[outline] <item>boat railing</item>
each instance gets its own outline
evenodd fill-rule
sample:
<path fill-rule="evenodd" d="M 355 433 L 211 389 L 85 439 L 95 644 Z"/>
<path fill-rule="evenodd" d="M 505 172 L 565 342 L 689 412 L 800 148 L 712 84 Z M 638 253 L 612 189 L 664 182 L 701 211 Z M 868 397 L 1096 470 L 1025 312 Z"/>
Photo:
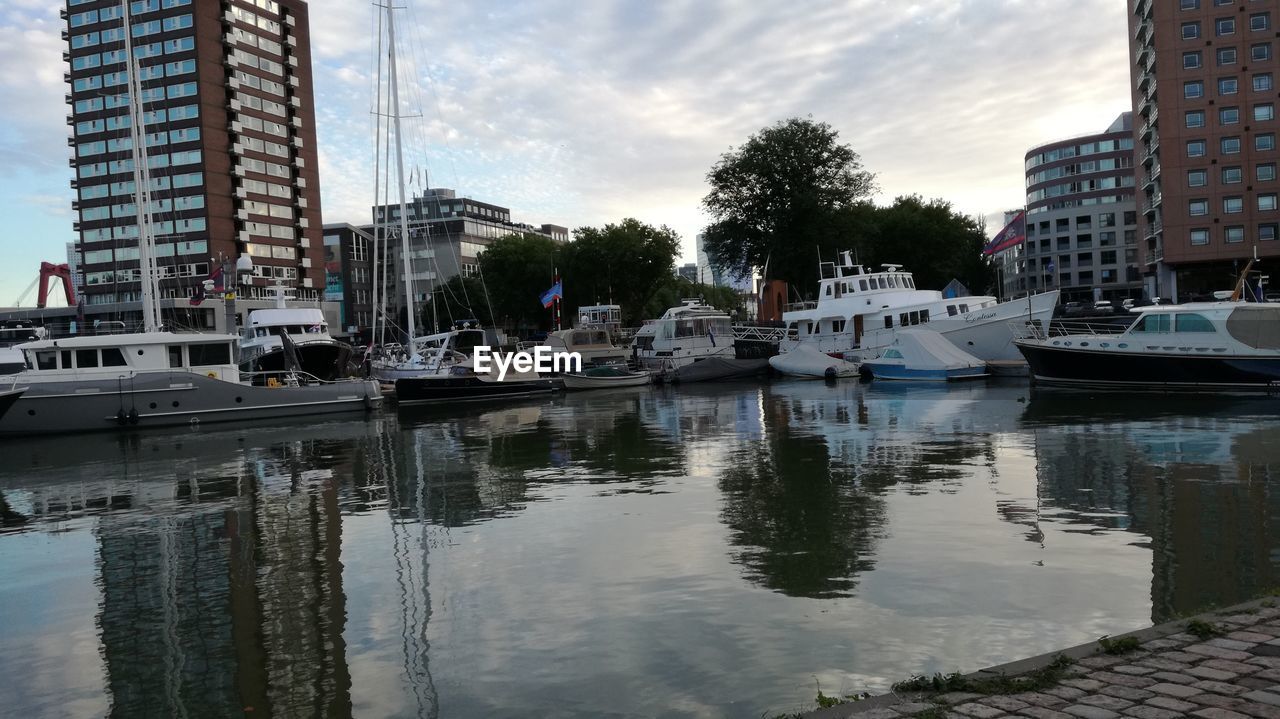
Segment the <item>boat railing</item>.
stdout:
<path fill-rule="evenodd" d="M 805 302 L 792 303 L 785 305 L 784 311 L 789 312 L 809 310 L 817 309 L 819 303 L 815 301 L 803 301 Z"/>
<path fill-rule="evenodd" d="M 746 340 L 768 342 L 778 342 L 785 338 L 786 329 L 779 327 L 768 327 L 749 325 L 735 325 L 733 329 L 735 340 Z"/>
<path fill-rule="evenodd" d="M 514 349 L 518 352 L 529 352 L 534 350 L 534 348 L 543 344 L 542 342 L 527 340 L 517 341 Z"/>
<path fill-rule="evenodd" d="M 1129 328 L 1128 324 L 1079 320 L 1058 320 L 1047 323 L 1047 328 L 1044 322 L 1023 319 L 1009 321 L 1007 325 L 1011 328 L 1014 339 L 1043 339 L 1075 335 L 1120 335 Z"/>
<path fill-rule="evenodd" d="M 330 380 L 323 380 L 312 374 L 301 371 L 268 371 L 246 372 L 241 371 L 240 376 L 241 382 L 272 387 L 277 386 L 298 386 L 329 385 L 362 382 L 361 378 L 347 377 Z"/>

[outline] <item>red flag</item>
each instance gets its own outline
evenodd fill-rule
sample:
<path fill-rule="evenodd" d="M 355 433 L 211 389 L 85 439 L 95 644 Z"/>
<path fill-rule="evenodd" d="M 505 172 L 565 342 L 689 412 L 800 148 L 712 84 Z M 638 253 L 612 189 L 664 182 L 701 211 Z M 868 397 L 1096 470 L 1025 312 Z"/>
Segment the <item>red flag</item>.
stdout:
<path fill-rule="evenodd" d="M 992 255 L 1016 246 L 1024 242 L 1026 238 L 1025 219 L 1025 210 L 1018 213 L 1006 227 L 986 244 L 983 250 L 983 255 Z"/>

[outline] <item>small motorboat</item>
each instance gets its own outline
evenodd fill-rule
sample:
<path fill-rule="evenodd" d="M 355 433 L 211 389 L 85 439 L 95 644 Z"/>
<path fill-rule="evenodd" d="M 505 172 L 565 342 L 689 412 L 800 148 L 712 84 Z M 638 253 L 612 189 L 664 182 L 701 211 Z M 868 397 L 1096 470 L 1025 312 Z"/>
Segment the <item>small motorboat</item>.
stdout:
<path fill-rule="evenodd" d="M 862 365 L 876 380 L 949 381 L 987 377 L 988 371 L 985 362 L 961 350 L 936 331 L 920 328 L 911 328 L 898 331 L 893 343 L 876 359 L 864 361 Z"/>
<path fill-rule="evenodd" d="M 630 371 L 624 367 L 608 366 L 586 368 L 582 373 L 569 373 L 562 375 L 561 379 L 566 390 L 582 390 L 640 386 L 649 384 L 652 380 L 650 371 Z"/>
<path fill-rule="evenodd" d="M 858 377 L 860 373 L 859 364 L 830 356 L 808 345 L 796 345 L 789 351 L 769 358 L 768 363 L 775 370 L 784 375 L 803 378 L 834 379 L 846 377 Z"/>

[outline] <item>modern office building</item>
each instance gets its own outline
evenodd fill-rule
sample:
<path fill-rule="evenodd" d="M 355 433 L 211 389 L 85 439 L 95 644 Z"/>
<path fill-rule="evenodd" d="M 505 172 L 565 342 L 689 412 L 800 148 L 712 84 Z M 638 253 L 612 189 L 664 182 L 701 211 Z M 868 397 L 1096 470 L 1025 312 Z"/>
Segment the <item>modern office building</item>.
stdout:
<path fill-rule="evenodd" d="M 1005 296 L 1060 289 L 1063 301 L 1119 300 L 1142 295 L 1137 221 L 1134 194 L 1132 113 L 1122 113 L 1104 132 L 1045 144 L 1031 149 L 1025 156 L 1026 188 L 1026 247 L 1009 251 L 1013 272 L 1005 271 Z"/>
<path fill-rule="evenodd" d="M 153 225 L 163 298 L 185 298 L 222 262 L 247 254 L 254 263 L 253 276 L 241 294 L 259 298 L 267 284 L 283 283 L 301 300 L 318 300 L 325 285 L 307 6 L 303 0 L 135 0 L 129 4 L 129 39 L 139 66 Z M 140 300 L 139 233 L 133 169 L 123 6 L 115 0 L 68 0 L 64 11 L 70 136 L 80 264 L 87 304 L 127 306 Z"/>
<path fill-rule="evenodd" d="M 1280 257 L 1276 135 L 1276 16 L 1280 9 L 1273 0 L 1127 0 L 1136 151 L 1140 166 L 1142 253 L 1148 293 L 1178 300 L 1208 296 L 1213 291 L 1231 288 L 1240 269 L 1255 252 L 1261 257 Z"/>
<path fill-rule="evenodd" d="M 452 188 L 431 188 L 405 205 L 410 234 L 411 274 L 415 299 L 420 308 L 433 290 L 456 275 L 471 276 L 479 271 L 479 256 L 494 240 L 513 234 L 539 235 L 558 242 L 567 242 L 570 234 L 567 227 L 549 224 L 537 226 L 512 221 L 509 208 L 457 195 Z M 374 225 L 362 229 L 371 235 L 384 232 L 391 238 L 387 244 L 390 266 L 396 269 L 388 279 L 388 312 L 398 313 L 403 303 L 403 266 L 400 261 L 401 245 L 399 238 L 400 208 L 398 203 L 373 207 Z"/>
<path fill-rule="evenodd" d="M 677 268 L 677 275 L 681 278 L 692 283 L 698 283 L 700 275 L 700 268 L 698 264 L 692 263 L 687 263 Z"/>
<path fill-rule="evenodd" d="M 345 223 L 333 223 L 323 225 L 323 239 L 325 250 L 324 266 L 325 278 L 323 300 L 338 303 L 342 328 L 353 340 L 362 343 L 368 340 L 373 316 L 372 293 L 372 249 L 373 239 L 370 228 L 361 228 Z"/>

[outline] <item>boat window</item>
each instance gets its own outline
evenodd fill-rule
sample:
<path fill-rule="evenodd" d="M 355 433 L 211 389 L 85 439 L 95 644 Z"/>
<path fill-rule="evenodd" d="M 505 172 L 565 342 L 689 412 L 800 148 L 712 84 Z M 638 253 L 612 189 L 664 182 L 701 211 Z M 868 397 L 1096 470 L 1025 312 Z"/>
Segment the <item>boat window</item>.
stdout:
<path fill-rule="evenodd" d="M 920 315 L 918 311 L 912 311 L 910 314 L 910 325 L 916 325 L 920 323 Z"/>
<path fill-rule="evenodd" d="M 886 277 L 880 276 L 876 280 L 880 289 L 887 289 L 888 287 Z"/>
<path fill-rule="evenodd" d="M 1133 332 L 1158 333 L 1170 332 L 1170 315 L 1161 313 L 1146 314 L 1135 324 L 1131 330 Z"/>
<path fill-rule="evenodd" d="M 884 358 L 889 359 L 902 359 L 903 357 L 900 351 L 893 349 L 889 349 L 884 354 Z"/>
<path fill-rule="evenodd" d="M 1213 323 L 1202 315 L 1191 313 L 1178 313 L 1175 317 L 1175 332 L 1184 332 L 1211 333 L 1217 331 Z"/>
<path fill-rule="evenodd" d="M 832 286 L 833 285 L 829 284 L 825 286 L 825 295 L 829 297 L 832 295 Z"/>
<path fill-rule="evenodd" d="M 859 289 L 862 291 L 867 291 L 867 281 L 864 279 L 859 279 Z"/>
<path fill-rule="evenodd" d="M 1226 321 L 1226 331 L 1236 340 L 1250 347 L 1261 349 L 1280 349 L 1280 324 L 1268 316 L 1275 312 L 1268 307 L 1265 311 L 1261 306 L 1246 306 L 1233 309 Z"/>
<path fill-rule="evenodd" d="M 960 313 L 969 313 L 969 304 L 959 304 L 958 307 Z"/>
<path fill-rule="evenodd" d="M 101 349 L 101 363 L 103 367 L 127 366 L 127 363 L 120 348 L 112 347 Z"/>
<path fill-rule="evenodd" d="M 958 313 L 957 308 L 953 305 L 948 305 L 947 308 L 948 316 L 956 316 Z"/>
<path fill-rule="evenodd" d="M 831 331 L 834 333 L 838 333 L 843 332 L 845 325 L 845 320 L 832 320 L 831 325 Z"/>
<path fill-rule="evenodd" d="M 92 368 L 98 366 L 98 354 L 96 349 L 84 349 L 75 351 L 77 368 Z"/>
<path fill-rule="evenodd" d="M 231 364 L 229 345 L 225 343 L 208 343 L 206 344 L 194 344 L 188 345 L 188 353 L 191 366 L 206 366 Z"/>
<path fill-rule="evenodd" d="M 915 289 L 914 279 L 911 277 L 906 277 L 908 285 L 911 289 Z"/>
<path fill-rule="evenodd" d="M 265 337 L 267 334 L 267 330 L 264 328 L 256 328 L 256 337 Z"/>
<path fill-rule="evenodd" d="M 61 358 L 61 367 L 64 369 L 70 369 L 73 367 L 72 360 L 72 351 L 68 350 L 64 350 L 60 352 Z"/>
<path fill-rule="evenodd" d="M 909 326 L 910 323 L 909 318 L 909 313 L 904 312 L 899 314 L 899 321 L 898 323 L 900 327 L 905 326 Z"/>
<path fill-rule="evenodd" d="M 885 328 L 893 328 L 893 318 L 891 314 L 886 314 L 884 318 L 884 322 Z"/>
<path fill-rule="evenodd" d="M 921 309 L 920 312 L 920 319 L 921 323 L 926 323 L 930 321 L 930 315 L 928 309 Z"/>
<path fill-rule="evenodd" d="M 166 347 L 168 348 L 169 366 L 172 368 L 184 367 L 183 356 L 183 350 L 181 345 L 170 345 Z"/>
<path fill-rule="evenodd" d="M 55 370 L 58 368 L 57 361 L 57 352 L 54 350 L 41 350 L 34 353 L 37 369 L 42 370 Z"/>

